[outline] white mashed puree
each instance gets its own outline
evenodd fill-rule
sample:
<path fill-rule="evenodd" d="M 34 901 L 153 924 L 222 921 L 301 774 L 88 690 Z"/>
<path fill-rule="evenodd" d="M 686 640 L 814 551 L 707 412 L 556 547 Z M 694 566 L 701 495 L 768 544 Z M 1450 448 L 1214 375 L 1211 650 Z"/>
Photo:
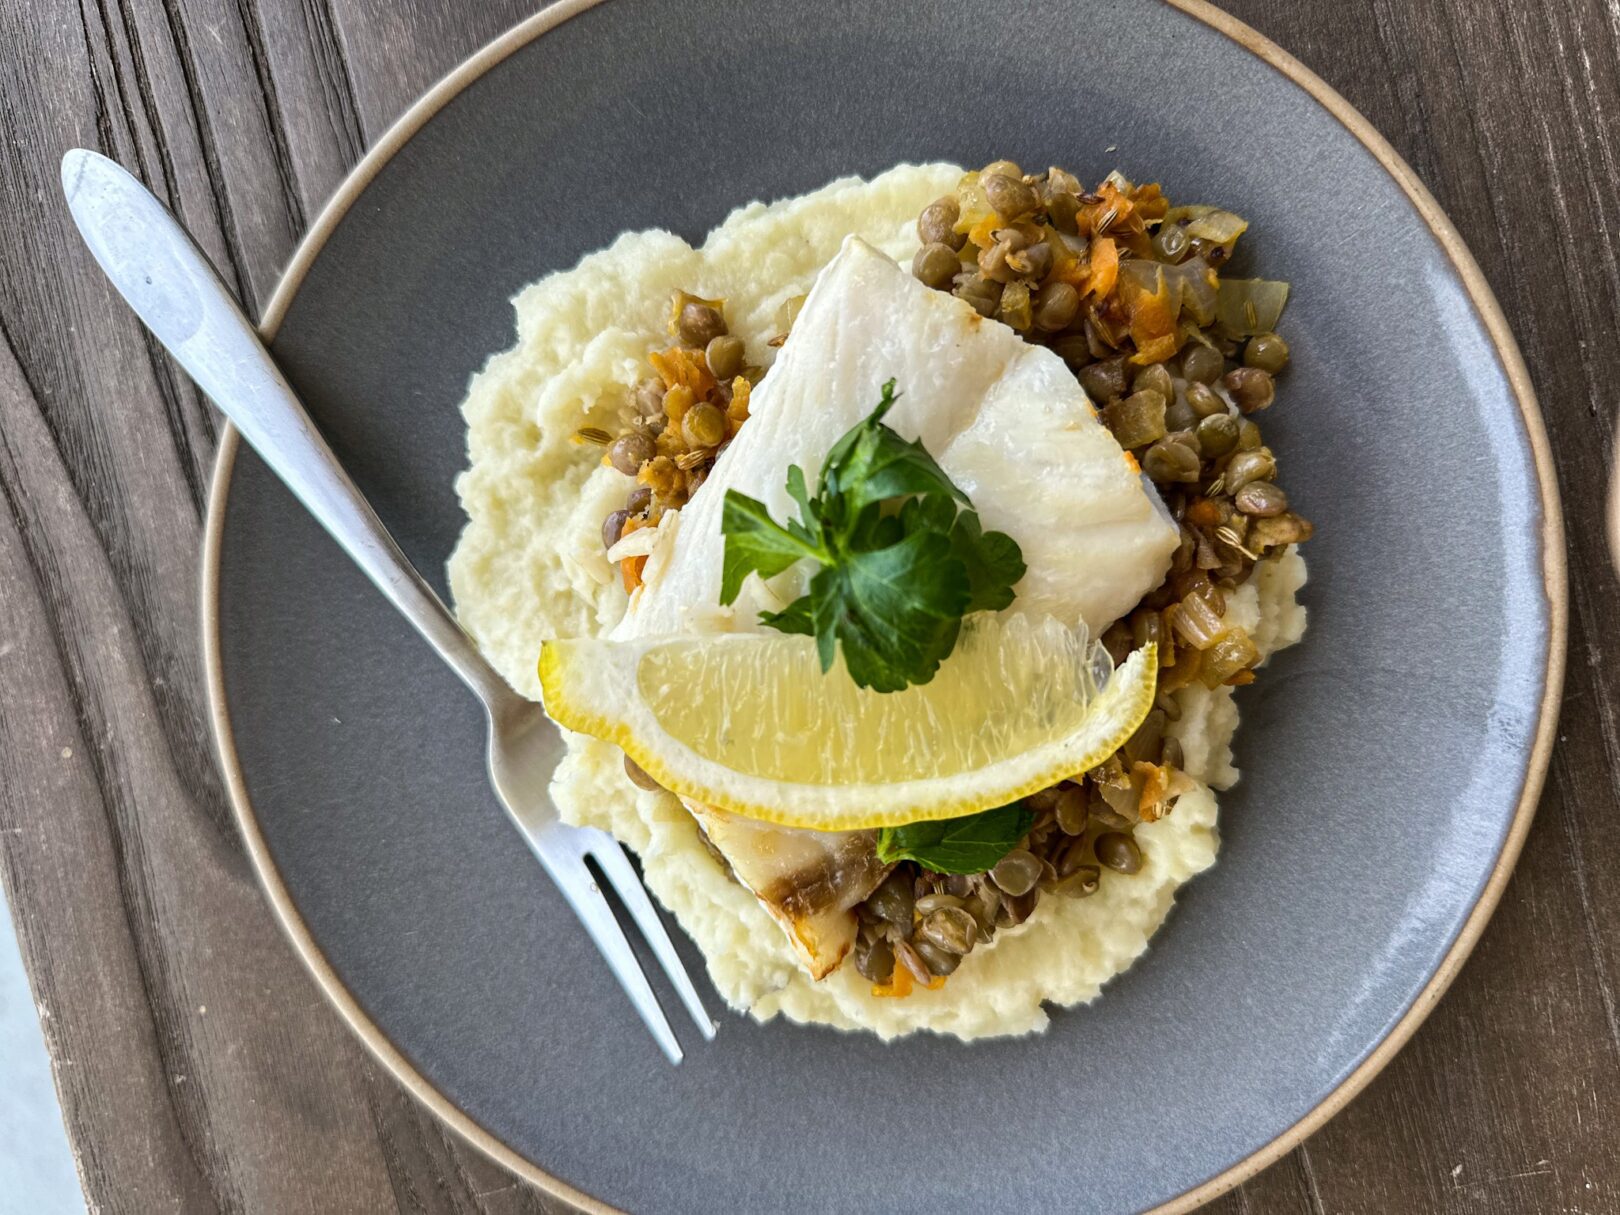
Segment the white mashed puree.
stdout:
<path fill-rule="evenodd" d="M 469 428 L 470 465 L 456 487 L 470 521 L 449 564 L 456 612 L 492 662 L 521 693 L 539 699 L 536 660 L 543 639 L 600 634 L 618 622 L 628 599 L 600 544 L 601 521 L 624 501 L 628 480 L 600 463 L 600 450 L 570 442 L 581 425 L 619 431 L 629 388 L 645 374 L 647 350 L 666 344 L 667 303 L 676 288 L 726 300 L 726 316 L 754 364 L 770 364 L 774 314 L 784 298 L 803 293 L 852 232 L 905 263 L 917 247 L 915 216 L 957 182 L 959 166 L 899 166 L 866 183 L 851 177 L 799 198 L 736 210 L 697 250 L 667 231 L 636 232 L 525 289 L 515 300 L 518 340 L 473 378 L 463 409 Z M 672 795 L 639 790 L 626 779 L 616 747 L 574 735 L 551 790 L 565 820 L 607 829 L 640 855 L 649 888 L 700 945 L 718 991 L 733 1006 L 762 1020 L 781 1014 L 795 1020 L 871 1030 L 886 1039 L 923 1028 L 968 1039 L 1041 1030 L 1049 1020 L 1042 1004 L 1069 1005 L 1090 1000 L 1144 951 L 1183 882 L 1212 864 L 1218 847 L 1216 791 L 1236 781 L 1229 745 L 1239 719 L 1229 688 L 1180 692 L 1182 716 L 1169 730 L 1183 745 L 1187 772 L 1201 783 L 1164 818 L 1135 830 L 1146 863 L 1134 877 L 1105 873 L 1099 893 L 1084 899 L 1043 898 L 1029 921 L 973 951 L 940 990 L 879 999 L 849 963 L 818 984 L 801 971 L 785 936 L 751 894 L 728 877 L 699 839 L 695 823 Z M 1229 598 L 1229 613 L 1266 655 L 1300 639 L 1306 619 L 1294 596 L 1306 578 L 1304 561 L 1292 550 Z"/>

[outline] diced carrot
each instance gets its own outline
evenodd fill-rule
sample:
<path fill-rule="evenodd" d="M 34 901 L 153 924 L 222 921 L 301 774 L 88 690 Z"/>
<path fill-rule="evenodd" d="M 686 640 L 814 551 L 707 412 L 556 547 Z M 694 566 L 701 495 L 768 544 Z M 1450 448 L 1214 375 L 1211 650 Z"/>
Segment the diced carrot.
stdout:
<path fill-rule="evenodd" d="M 1100 299 L 1112 293 L 1118 281 L 1119 260 L 1117 243 L 1110 237 L 1095 237 L 1091 243 L 1090 270 L 1085 292 Z"/>
<path fill-rule="evenodd" d="M 907 967 L 897 961 L 889 983 L 875 983 L 871 990 L 874 996 L 888 998 L 903 998 L 910 995 L 914 985 L 914 979 Z"/>
<path fill-rule="evenodd" d="M 1154 221 L 1163 219 L 1169 208 L 1169 200 L 1164 197 L 1159 183 L 1148 183 L 1136 187 L 1129 195 L 1135 211 L 1143 220 Z"/>
<path fill-rule="evenodd" d="M 1145 814 L 1164 801 L 1169 785 L 1169 772 L 1164 766 L 1139 761 L 1132 765 L 1132 775 L 1141 781 L 1141 791 L 1139 797 L 1139 814 Z"/>
<path fill-rule="evenodd" d="M 621 577 L 624 588 L 627 593 L 633 592 L 636 588 L 642 585 L 642 573 L 648 559 L 645 555 L 624 558 L 620 561 Z"/>
<path fill-rule="evenodd" d="M 1162 362 L 1174 356 L 1181 344 L 1181 338 L 1176 334 L 1171 334 L 1158 338 L 1152 339 L 1145 344 L 1139 344 L 1137 353 L 1131 357 L 1131 362 L 1140 365 L 1145 365 Z"/>
<path fill-rule="evenodd" d="M 1089 261 L 1078 258 L 1074 258 L 1061 263 L 1052 270 L 1048 281 L 1065 282 L 1079 290 L 1083 296 L 1086 293 L 1091 276 L 1091 266 Z"/>
<path fill-rule="evenodd" d="M 647 358 L 668 389 L 680 385 L 690 390 L 695 399 L 705 399 L 712 393 L 716 380 L 707 368 L 702 352 L 688 350 L 681 347 L 671 347 L 663 351 L 652 351 Z"/>
<path fill-rule="evenodd" d="M 732 380 L 732 396 L 727 409 L 728 418 L 738 426 L 748 418 L 751 394 L 751 383 L 744 377 L 739 375 Z"/>
<path fill-rule="evenodd" d="M 897 961 L 890 982 L 874 984 L 870 990 L 874 996 L 886 998 L 903 998 L 909 996 L 918 986 L 917 981 L 904 964 Z M 940 990 L 946 983 L 946 976 L 933 975 L 924 986 L 927 990 Z"/>

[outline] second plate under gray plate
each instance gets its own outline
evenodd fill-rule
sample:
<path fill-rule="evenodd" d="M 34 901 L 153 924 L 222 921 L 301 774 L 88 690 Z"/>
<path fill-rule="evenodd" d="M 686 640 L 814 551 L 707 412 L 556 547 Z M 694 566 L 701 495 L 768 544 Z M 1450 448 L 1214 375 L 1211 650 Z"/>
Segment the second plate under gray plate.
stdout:
<path fill-rule="evenodd" d="M 736 205 L 923 158 L 1063 164 L 1092 181 L 1116 166 L 1180 199 L 1223 202 L 1251 219 L 1248 269 L 1295 284 L 1285 326 L 1296 360 L 1265 428 L 1299 507 L 1319 528 L 1309 548 L 1311 631 L 1241 697 L 1240 785 L 1223 799 L 1221 862 L 1191 885 L 1146 957 L 1090 1008 L 1058 1014 L 1044 1036 L 972 1046 L 923 1036 L 886 1047 L 870 1038 L 726 1016 L 717 1042 L 670 1069 L 486 789 L 478 709 L 251 454 L 238 457 L 215 507 L 217 693 L 230 718 L 225 751 L 257 863 L 293 934 L 369 1042 L 453 1121 L 533 1175 L 639 1211 L 1132 1210 L 1174 1199 L 1262 1149 L 1318 1108 L 1386 1036 L 1444 964 L 1533 794 L 1563 590 L 1543 564 L 1557 509 L 1531 442 L 1537 432 L 1463 273 L 1395 178 L 1333 112 L 1243 45 L 1161 0 L 918 4 L 612 0 L 513 48 L 390 155 L 305 262 L 274 345 L 290 377 L 410 556 L 436 580 L 463 522 L 451 484 L 465 457 L 458 403 L 469 375 L 512 338 L 511 293 L 629 229 L 664 226 L 695 240 Z"/>

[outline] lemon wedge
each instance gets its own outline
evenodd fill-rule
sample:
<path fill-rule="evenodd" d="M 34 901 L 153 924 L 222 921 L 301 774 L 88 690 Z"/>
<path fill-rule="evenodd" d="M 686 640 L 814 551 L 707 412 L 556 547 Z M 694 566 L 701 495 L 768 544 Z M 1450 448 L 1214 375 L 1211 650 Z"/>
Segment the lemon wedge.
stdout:
<path fill-rule="evenodd" d="M 954 817 L 1008 803 L 1103 762 L 1133 734 L 1154 703 L 1158 660 L 1152 645 L 1134 653 L 1116 670 L 1085 629 L 1046 618 L 986 615 L 967 619 L 956 649 L 930 683 L 887 694 L 857 688 L 839 662 L 823 675 L 812 638 L 761 632 L 689 638 L 583 639 L 545 642 L 538 664 L 545 708 L 555 721 L 569 729 L 615 743 L 664 787 L 686 799 L 759 820 L 822 831 L 861 829 Z"/>

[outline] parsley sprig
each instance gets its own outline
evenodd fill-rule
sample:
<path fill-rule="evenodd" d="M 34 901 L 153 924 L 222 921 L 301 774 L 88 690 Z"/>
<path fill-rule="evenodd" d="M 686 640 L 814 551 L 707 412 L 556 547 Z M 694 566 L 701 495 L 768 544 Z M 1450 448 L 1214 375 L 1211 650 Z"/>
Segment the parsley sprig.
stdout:
<path fill-rule="evenodd" d="M 887 864 L 907 859 L 936 872 L 955 874 L 979 873 L 991 868 L 1007 854 L 1029 830 L 1034 820 L 1034 813 L 1022 801 L 957 818 L 880 828 L 877 850 L 878 858 Z"/>
<path fill-rule="evenodd" d="M 807 593 L 778 613 L 761 613 L 761 622 L 782 632 L 815 636 L 822 671 L 829 670 L 839 647 L 849 674 L 858 685 L 885 693 L 928 682 L 955 646 L 965 614 L 1008 607 L 1026 567 L 1018 544 L 1003 532 L 985 532 L 968 499 L 919 442 L 908 442 L 881 421 L 897 401 L 894 379 L 883 385 L 881 401 L 871 414 L 841 437 L 828 453 L 812 495 L 801 467 L 789 467 L 785 488 L 799 508 L 799 518 L 779 525 L 763 503 L 731 489 L 725 494 L 721 529 L 726 538 L 720 602 L 730 605 L 750 572 L 770 577 L 807 558 L 820 565 Z"/>

